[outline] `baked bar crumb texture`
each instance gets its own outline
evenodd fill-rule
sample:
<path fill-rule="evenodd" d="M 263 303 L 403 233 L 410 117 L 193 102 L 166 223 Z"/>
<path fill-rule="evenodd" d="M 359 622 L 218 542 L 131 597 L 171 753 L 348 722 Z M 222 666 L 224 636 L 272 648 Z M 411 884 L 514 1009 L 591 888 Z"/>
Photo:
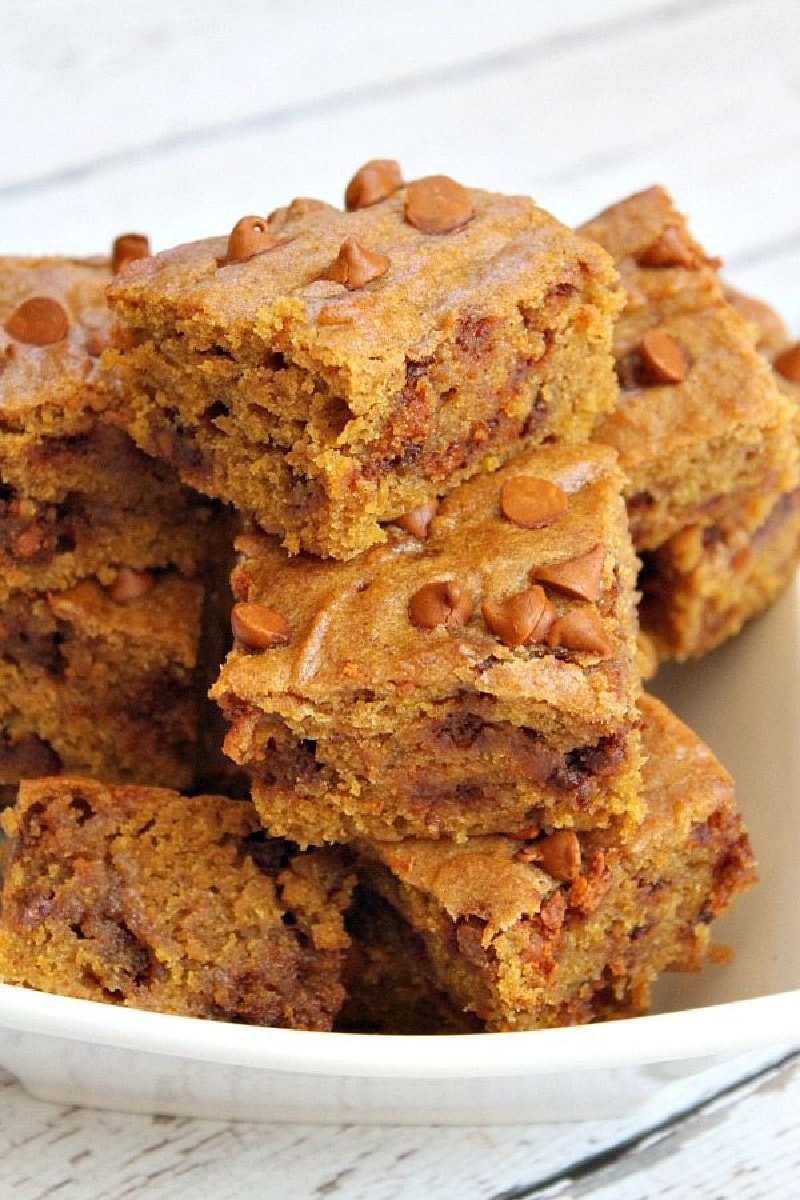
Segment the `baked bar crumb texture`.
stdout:
<path fill-rule="evenodd" d="M 617 449 L 627 479 L 626 494 L 633 540 L 637 551 L 654 549 L 685 527 L 711 523 L 741 492 L 785 492 L 798 485 L 798 456 L 792 404 L 783 396 L 766 359 L 756 348 L 756 326 L 730 303 L 719 275 L 719 264 L 692 238 L 685 219 L 663 188 L 655 187 L 622 200 L 581 227 L 581 232 L 606 247 L 616 262 L 628 300 L 614 328 L 614 352 L 622 390 L 618 406 L 599 423 L 593 436 Z"/>
<path fill-rule="evenodd" d="M 561 1026 L 641 1013 L 647 1010 L 652 984 L 666 968 L 699 969 L 709 955 L 709 925 L 754 878 L 752 849 L 735 806 L 733 782 L 705 745 L 660 703 L 647 696 L 643 699 L 646 817 L 637 831 L 562 831 L 528 841 L 507 837 L 477 837 L 459 846 L 445 840 L 366 845 L 363 859 L 367 879 L 423 941 L 436 981 L 457 1006 L 476 1015 L 492 1031 Z"/>
<path fill-rule="evenodd" d="M 200 241 L 130 264 L 110 289 L 111 305 L 122 326 L 123 351 L 109 357 L 126 385 L 126 424 L 144 450 L 172 461 L 185 481 L 211 496 L 221 497 L 282 538 L 287 548 L 344 559 L 386 538 L 380 525 L 432 499 L 480 469 L 494 468 L 522 447 L 554 437 L 580 441 L 615 400 L 617 389 L 610 356 L 611 324 L 621 304 L 615 271 L 603 249 L 578 237 L 526 198 L 462 189 L 466 218 L 457 227 L 431 233 L 413 222 L 412 190 L 416 183 L 347 213 L 316 202 L 297 202 L 265 219 L 260 251 L 220 237 Z M 353 255 L 377 255 L 381 269 L 351 271 Z"/>
<path fill-rule="evenodd" d="M 10 747 L 34 737 L 50 750 L 49 770 L 81 771 L 106 781 L 131 781 L 188 786 L 194 776 L 203 681 L 197 656 L 203 616 L 204 586 L 173 572 L 152 576 L 129 573 L 121 575 L 142 588 L 142 594 L 119 600 L 114 587 L 106 588 L 90 578 L 65 591 L 42 593 L 14 592 L 4 606 L 0 623 L 0 720 Z M 0 753 L 0 783 L 18 782 L 16 756 L 4 763 Z"/>
<path fill-rule="evenodd" d="M 388 839 L 518 831 L 537 823 L 590 825 L 640 813 L 636 650 L 635 569 L 615 455 L 601 446 L 545 447 L 519 456 L 502 470 L 473 478 L 446 497 L 419 536 L 395 527 L 388 543 L 342 564 L 286 553 L 274 537 L 249 535 L 239 539 L 240 563 L 233 573 L 235 645 L 212 692 L 230 721 L 225 751 L 251 775 L 254 801 L 268 829 L 304 844 L 364 835 Z"/>
<path fill-rule="evenodd" d="M 85 999 L 191 1016 L 253 1024 L 328 1030 L 344 998 L 341 975 L 349 941 L 342 920 L 353 882 L 338 851 L 330 849 L 300 855 L 286 843 L 267 840 L 250 805 L 216 796 L 184 797 L 166 790 L 104 785 L 79 777 L 23 782 L 16 807 L 3 813 L 2 823 L 10 842 L 0 917 L 0 978 L 6 982 Z"/>

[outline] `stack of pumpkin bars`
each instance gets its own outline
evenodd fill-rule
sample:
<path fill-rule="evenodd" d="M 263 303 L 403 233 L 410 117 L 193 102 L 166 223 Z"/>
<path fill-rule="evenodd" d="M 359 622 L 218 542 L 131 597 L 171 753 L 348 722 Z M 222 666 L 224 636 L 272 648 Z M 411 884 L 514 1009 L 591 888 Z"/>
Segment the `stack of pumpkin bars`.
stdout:
<path fill-rule="evenodd" d="M 708 927 L 756 874 L 730 777 L 699 738 L 642 687 L 662 659 L 699 657 L 736 632 L 790 581 L 800 552 L 797 396 L 800 354 L 769 307 L 730 290 L 661 187 L 627 198 L 574 233 L 527 199 L 467 189 L 444 175 L 404 183 L 397 162 L 374 159 L 350 179 L 343 211 L 309 198 L 237 223 L 230 233 L 153 255 L 140 235 L 118 238 L 112 261 L 6 259 L 0 266 L 0 435 L 2 594 L 0 784 L 17 796 L 5 812 L 5 875 L 0 922 L 0 978 L 14 984 L 164 1012 L 298 1028 L 412 1033 L 531 1029 L 644 1013 L 654 981 L 668 968 L 698 969 L 713 952 Z"/>

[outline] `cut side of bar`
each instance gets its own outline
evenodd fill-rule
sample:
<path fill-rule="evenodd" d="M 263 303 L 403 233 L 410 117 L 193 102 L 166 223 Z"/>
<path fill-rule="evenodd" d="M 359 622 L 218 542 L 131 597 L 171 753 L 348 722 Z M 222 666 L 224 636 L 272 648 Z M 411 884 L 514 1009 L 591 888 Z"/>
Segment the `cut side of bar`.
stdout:
<path fill-rule="evenodd" d="M 642 702 L 645 753 L 644 786 L 647 814 L 638 830 L 561 831 L 526 841 L 509 837 L 476 837 L 461 845 L 442 840 L 364 846 L 364 871 L 371 886 L 393 906 L 424 943 L 435 980 L 458 1007 L 477 1016 L 489 1031 L 516 1030 L 575 1024 L 647 1011 L 652 983 L 666 968 L 697 969 L 708 959 L 711 923 L 754 878 L 752 851 L 736 807 L 732 780 L 708 748 L 660 703 L 647 696 Z"/>
<path fill-rule="evenodd" d="M 341 978 L 349 942 L 342 919 L 354 883 L 341 852 L 330 848 L 301 855 L 290 845 L 265 838 L 251 805 L 217 796 L 186 797 L 166 789 L 105 785 L 85 778 L 65 776 L 22 783 L 17 804 L 1 818 L 9 843 L 0 919 L 0 976 L 5 982 L 100 1002 L 239 1023 L 328 1030 L 345 996 Z"/>
<path fill-rule="evenodd" d="M 172 462 L 185 482 L 214 497 L 221 497 L 281 539 L 288 549 L 344 559 L 387 539 L 383 524 L 447 491 L 479 470 L 493 469 L 521 449 L 554 438 L 581 440 L 617 398 L 611 353 L 611 324 L 622 302 L 615 272 L 606 251 L 576 235 L 526 198 L 470 190 L 471 218 L 458 228 L 438 234 L 424 233 L 405 218 L 406 188 L 379 202 L 348 213 L 317 203 L 291 205 L 270 220 L 271 246 L 243 260 L 230 260 L 226 238 L 208 238 L 130 264 L 110 289 L 110 303 L 122 327 L 122 351 L 111 358 L 124 386 L 123 420 L 143 449 Z M 354 244 L 389 260 L 383 273 L 361 285 L 326 277 L 343 246 Z"/>

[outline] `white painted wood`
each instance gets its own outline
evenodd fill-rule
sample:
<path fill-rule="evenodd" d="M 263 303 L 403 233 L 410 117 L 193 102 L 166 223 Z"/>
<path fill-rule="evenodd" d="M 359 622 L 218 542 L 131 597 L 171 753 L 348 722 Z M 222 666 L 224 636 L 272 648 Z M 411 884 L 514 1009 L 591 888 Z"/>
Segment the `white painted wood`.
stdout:
<path fill-rule="evenodd" d="M 210 3 L 201 6 L 197 26 L 187 30 L 189 4 L 161 5 L 166 25 L 157 54 L 136 50 L 135 15 L 142 38 L 156 6 L 126 5 L 126 45 L 134 48 L 100 67 L 98 45 L 109 45 L 109 8 L 99 0 L 64 6 L 97 31 L 88 62 L 70 45 L 62 67 L 52 46 L 46 57 L 55 64 L 44 100 L 41 71 L 18 66 L 2 76 L 2 110 L 15 118 L 0 126 L 0 167 L 24 182 L 55 167 L 95 163 L 88 173 L 18 190 L 0 189 L 0 214 L 9 250 L 97 251 L 123 228 L 146 228 L 158 246 L 227 229 L 244 211 L 266 211 L 299 193 L 338 201 L 351 170 L 367 156 L 397 155 L 411 175 L 444 169 L 469 182 L 530 192 L 565 220 L 578 221 L 626 192 L 660 179 L 671 187 L 702 238 L 729 261 L 735 279 L 773 296 L 800 330 L 800 295 L 792 283 L 800 264 L 800 223 L 795 202 L 800 144 L 800 39 L 794 33 L 792 0 L 748 0 L 738 3 L 565 5 L 568 18 L 591 9 L 593 34 L 583 36 L 567 23 L 559 35 L 551 23 L 562 5 L 499 3 L 501 37 L 481 6 L 415 1 L 402 9 L 418 43 L 420 71 L 412 44 L 390 72 L 384 40 L 347 5 L 301 4 L 297 8 L 317 19 L 316 55 L 296 49 L 297 22 L 279 37 L 285 4 L 259 5 L 262 20 L 249 35 L 253 5 L 226 6 L 225 37 L 247 49 L 241 72 L 232 69 L 232 48 L 218 62 L 216 40 L 209 39 Z M 286 105 L 288 63 L 320 103 Z M 343 28 L 365 40 L 353 57 L 330 51 L 341 43 Z M 260 62 L 258 95 L 243 95 L 242 75 L 252 82 L 255 56 Z M 354 82 L 349 64 L 382 60 L 383 83 L 360 64 Z M 60 27 L 58 21 L 36 31 L 46 48 Z M 177 142 L 158 147 L 169 113 Z M 195 48 L 195 74 L 186 65 L 187 46 Z M 75 37 L 73 23 L 62 20 L 61 36 Z M 450 50 L 449 25 L 459 30 L 455 48 Z M 10 61 L 19 63 L 20 47 L 10 45 Z M 370 11 L 395 11 L 379 2 Z M 326 35 L 322 13 L 333 22 Z"/>
<path fill-rule="evenodd" d="M 800 21 L 796 0 L 497 0 L 373 0 L 127 0 L 0 0 L 0 248 L 6 252 L 92 252 L 124 228 L 144 228 L 159 245 L 226 229 L 243 211 L 265 211 L 298 193 L 336 200 L 354 167 L 371 155 L 397 155 L 410 175 L 443 169 L 475 185 L 530 192 L 566 221 L 578 221 L 626 192 L 658 180 L 669 184 L 702 240 L 725 258 L 731 279 L 775 302 L 800 334 Z M 0 1195 L 20 1200 L 215 1197 L 333 1197 L 337 1200 L 465 1200 L 537 1195 L 608 1200 L 689 1196 L 781 1200 L 798 1195 L 800 1067 L 795 1060 L 640 1142 L 665 1113 L 619 1121 L 509 1129 L 395 1129 L 274 1127 L 95 1112 L 38 1103 L 0 1072 Z M 575 1176 L 534 1191 L 571 1167 Z"/>
<path fill-rule="evenodd" d="M 796 1115 L 800 1067 L 797 1060 L 744 1085 L 669 1128 L 652 1134 L 636 1120 L 498 1129 L 359 1129 L 355 1127 L 270 1126 L 100 1113 L 44 1105 L 28 1098 L 16 1085 L 0 1086 L 0 1194 L 22 1200 L 37 1200 L 64 1195 L 81 1200 L 119 1200 L 132 1195 L 154 1200 L 196 1200 L 199 1196 L 230 1200 L 262 1195 L 283 1200 L 328 1196 L 343 1200 L 493 1200 L 520 1194 L 620 1200 L 667 1197 L 722 1197 L 726 1200 L 791 1200 L 800 1162 Z"/>
<path fill-rule="evenodd" d="M 325 100 L 355 112 L 359 93 L 367 89 L 409 91 L 417 81 L 433 85 L 439 72 L 468 75 L 489 60 L 504 66 L 556 40 L 567 47 L 586 38 L 585 28 L 625 19 L 641 20 L 664 5 L 648 0 L 632 5 L 624 0 L 563 0 L 557 7 L 546 0 L 499 0 L 488 19 L 484 0 L 462 0 L 458 5 L 412 0 L 400 5 L 380 0 L 262 2 L 258 0 L 141 0 L 127 6 L 80 0 L 55 5 L 44 0 L 7 0 L 2 4 L 3 92 L 11 107 L 4 110 L 23 119 L 5 121 L 4 140 L 8 153 L 0 164 L 0 184 L 17 184 L 138 147 L 145 148 L 199 131 L 224 130 L 239 121 L 266 125 L 298 110 L 318 115 Z"/>

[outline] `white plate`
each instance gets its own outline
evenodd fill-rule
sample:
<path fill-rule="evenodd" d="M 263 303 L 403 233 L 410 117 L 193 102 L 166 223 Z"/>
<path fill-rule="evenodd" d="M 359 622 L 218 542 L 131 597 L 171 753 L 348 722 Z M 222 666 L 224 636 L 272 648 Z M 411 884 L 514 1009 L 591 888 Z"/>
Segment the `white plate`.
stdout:
<path fill-rule="evenodd" d="M 696 1102 L 737 1072 L 745 1074 L 800 1043 L 800 905 L 797 901 L 797 856 L 800 849 L 800 709 L 800 592 L 796 586 L 769 612 L 706 661 L 661 672 L 656 690 L 707 740 L 736 778 L 740 803 L 756 849 L 761 880 L 716 927 L 717 936 L 735 949 L 734 962 L 692 975 L 669 976 L 659 991 L 656 1013 L 647 1017 L 594 1026 L 522 1033 L 429 1038 L 383 1037 L 250 1028 L 122 1009 L 0 985 L 0 1063 L 39 1098 L 108 1108 L 236 1119 L 344 1123 L 492 1124 L 613 1117 L 658 1104 L 660 1111 Z"/>

